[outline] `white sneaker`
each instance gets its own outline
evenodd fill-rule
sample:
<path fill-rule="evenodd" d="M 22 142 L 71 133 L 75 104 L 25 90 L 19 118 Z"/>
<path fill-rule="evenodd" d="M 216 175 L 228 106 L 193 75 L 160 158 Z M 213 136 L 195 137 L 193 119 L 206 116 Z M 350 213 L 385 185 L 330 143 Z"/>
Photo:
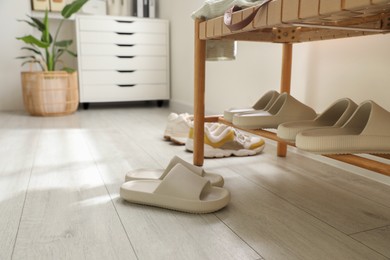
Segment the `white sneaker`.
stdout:
<path fill-rule="evenodd" d="M 204 140 L 204 157 L 208 158 L 221 157 L 226 157 L 234 155 L 237 156 L 247 156 L 254 155 L 260 153 L 264 149 L 265 143 L 263 139 L 259 137 L 255 136 L 251 136 L 243 133 L 232 127 L 221 124 L 217 128 L 212 131 L 211 132 L 209 127 L 205 127 Z M 186 149 L 193 152 L 193 136 L 194 138 L 193 128 L 191 128 L 189 133 L 189 137 L 186 143 Z"/>
<path fill-rule="evenodd" d="M 193 116 L 186 113 L 180 114 L 172 113 L 168 116 L 168 120 L 166 128 L 164 132 L 164 139 L 169 140 L 177 144 L 184 145 L 188 137 L 189 131 L 192 126 L 193 128 Z"/>

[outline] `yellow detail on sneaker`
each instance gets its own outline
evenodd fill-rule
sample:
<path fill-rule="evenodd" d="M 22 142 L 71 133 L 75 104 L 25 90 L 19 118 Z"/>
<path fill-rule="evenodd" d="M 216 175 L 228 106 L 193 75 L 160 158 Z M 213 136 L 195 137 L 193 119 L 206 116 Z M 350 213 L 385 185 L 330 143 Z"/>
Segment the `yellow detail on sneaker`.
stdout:
<path fill-rule="evenodd" d="M 204 138 L 204 143 L 208 145 L 213 147 L 214 148 L 219 148 L 225 144 L 226 143 L 230 141 L 234 141 L 235 135 L 233 130 L 230 130 L 228 134 L 224 136 L 224 138 L 217 142 L 212 142 L 205 133 Z"/>
<path fill-rule="evenodd" d="M 191 127 L 189 131 L 188 138 L 190 139 L 194 139 L 194 128 Z"/>
<path fill-rule="evenodd" d="M 265 143 L 266 142 L 262 139 L 258 142 L 253 144 L 248 148 L 251 150 L 255 149 L 264 145 Z"/>
<path fill-rule="evenodd" d="M 211 141 L 208 137 L 207 134 L 204 134 L 204 144 L 206 144 L 213 147 L 214 148 L 218 148 L 224 145 L 225 143 L 230 141 L 234 141 L 235 136 L 233 130 L 231 130 L 224 138 L 217 142 L 215 142 Z M 194 129 L 190 127 L 188 139 L 194 139 Z"/>

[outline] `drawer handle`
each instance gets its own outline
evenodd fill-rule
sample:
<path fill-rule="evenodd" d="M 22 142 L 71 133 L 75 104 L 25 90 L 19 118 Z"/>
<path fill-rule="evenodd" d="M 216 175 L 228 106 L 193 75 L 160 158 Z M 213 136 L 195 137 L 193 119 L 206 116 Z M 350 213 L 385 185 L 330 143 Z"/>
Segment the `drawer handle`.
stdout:
<path fill-rule="evenodd" d="M 119 47 L 132 47 L 135 45 L 133 44 L 115 44 Z"/>
<path fill-rule="evenodd" d="M 133 84 L 117 84 L 117 86 L 122 87 L 133 87 L 137 85 Z"/>
<path fill-rule="evenodd" d="M 117 58 L 124 59 L 132 59 L 136 56 L 116 56 Z"/>
<path fill-rule="evenodd" d="M 132 73 L 136 71 L 134 70 L 117 70 L 117 72 L 122 73 Z"/>
<path fill-rule="evenodd" d="M 121 32 L 116 32 L 116 34 L 121 35 L 132 35 L 135 33 Z"/>
<path fill-rule="evenodd" d="M 115 20 L 116 22 L 121 23 L 134 23 L 134 21 L 128 20 Z"/>

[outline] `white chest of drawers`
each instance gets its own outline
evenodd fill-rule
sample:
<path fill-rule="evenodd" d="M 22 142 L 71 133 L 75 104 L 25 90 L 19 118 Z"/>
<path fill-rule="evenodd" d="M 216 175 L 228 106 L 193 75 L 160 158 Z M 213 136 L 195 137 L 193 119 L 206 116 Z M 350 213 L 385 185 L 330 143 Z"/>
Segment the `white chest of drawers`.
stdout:
<path fill-rule="evenodd" d="M 151 100 L 168 100 L 170 96 L 169 47 L 169 24 L 167 20 L 155 19 L 145 19 L 133 17 L 98 16 L 77 16 L 76 25 L 80 97 L 80 102 L 86 104 L 93 102 L 109 102 Z"/>

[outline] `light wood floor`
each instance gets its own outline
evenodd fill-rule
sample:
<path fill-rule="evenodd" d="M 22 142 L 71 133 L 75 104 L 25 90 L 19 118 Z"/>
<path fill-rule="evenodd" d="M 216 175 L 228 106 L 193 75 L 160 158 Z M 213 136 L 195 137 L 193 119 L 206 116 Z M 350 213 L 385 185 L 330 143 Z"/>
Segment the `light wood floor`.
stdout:
<path fill-rule="evenodd" d="M 268 144 L 262 154 L 253 157 L 216 159 L 207 159 L 204 164 L 207 171 L 221 174 L 225 179 L 225 187 L 231 191 L 232 199 L 228 207 L 214 214 L 194 215 L 127 203 L 118 196 L 126 171 L 142 167 L 156 167 L 163 168 L 175 154 L 192 162 L 192 154 L 185 151 L 183 146 L 176 146 L 162 140 L 162 136 L 169 110 L 165 108 L 135 106 L 128 108 L 92 108 L 87 111 L 80 111 L 71 116 L 51 118 L 30 117 L 22 113 L 0 113 L 0 259 L 235 259 L 365 259 L 390 259 L 390 186 L 385 185 L 292 153 L 286 158 L 276 158 L 274 145 Z"/>

